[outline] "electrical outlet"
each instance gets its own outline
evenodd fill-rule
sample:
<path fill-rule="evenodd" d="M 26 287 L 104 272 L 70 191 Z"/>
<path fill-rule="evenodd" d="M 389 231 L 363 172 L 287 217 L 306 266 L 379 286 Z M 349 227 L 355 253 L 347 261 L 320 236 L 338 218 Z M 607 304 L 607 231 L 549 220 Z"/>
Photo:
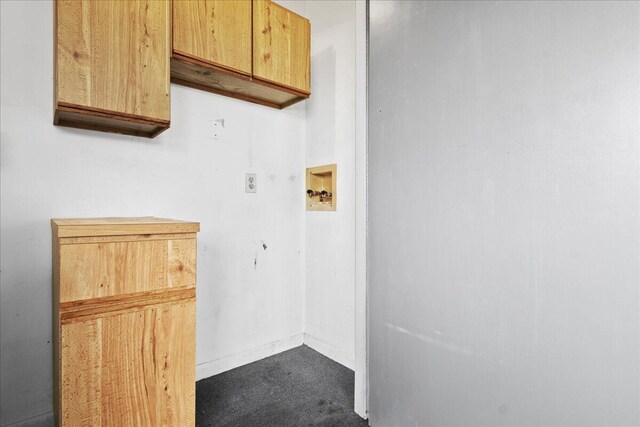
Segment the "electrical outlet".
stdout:
<path fill-rule="evenodd" d="M 245 173 L 245 192 L 248 193 L 256 193 L 257 189 L 257 181 L 256 174 Z"/>

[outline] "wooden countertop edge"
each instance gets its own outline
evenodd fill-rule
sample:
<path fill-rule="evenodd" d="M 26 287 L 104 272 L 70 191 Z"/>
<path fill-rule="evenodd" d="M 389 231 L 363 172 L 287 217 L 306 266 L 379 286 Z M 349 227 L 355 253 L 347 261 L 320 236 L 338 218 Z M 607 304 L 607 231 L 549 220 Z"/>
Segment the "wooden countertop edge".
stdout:
<path fill-rule="evenodd" d="M 73 219 L 61 219 L 55 218 L 51 220 L 52 229 L 56 232 L 58 238 L 71 237 L 110 236 L 156 234 L 195 233 L 200 232 L 200 222 L 194 222 L 148 217 L 149 222 L 144 222 L 144 218 L 96 218 L 94 223 L 88 221 L 92 219 L 79 219 L 88 222 L 82 223 L 65 223 L 65 221 L 73 221 Z M 135 222 L 132 220 L 138 220 L 141 222 Z"/>

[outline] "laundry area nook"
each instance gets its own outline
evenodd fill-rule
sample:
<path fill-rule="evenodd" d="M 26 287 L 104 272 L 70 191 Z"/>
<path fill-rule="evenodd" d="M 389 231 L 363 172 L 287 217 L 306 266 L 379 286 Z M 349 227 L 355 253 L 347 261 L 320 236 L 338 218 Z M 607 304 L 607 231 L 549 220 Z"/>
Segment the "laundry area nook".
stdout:
<path fill-rule="evenodd" d="M 0 427 L 640 427 L 640 0 L 0 0 Z"/>

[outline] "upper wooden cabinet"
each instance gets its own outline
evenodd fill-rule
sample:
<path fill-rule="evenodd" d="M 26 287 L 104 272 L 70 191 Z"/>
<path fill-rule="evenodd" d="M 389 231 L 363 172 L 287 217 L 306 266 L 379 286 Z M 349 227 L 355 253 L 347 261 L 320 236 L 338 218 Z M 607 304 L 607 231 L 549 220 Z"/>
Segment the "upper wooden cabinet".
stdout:
<path fill-rule="evenodd" d="M 269 0 L 55 0 L 54 83 L 54 124 L 79 128 L 153 137 L 170 126 L 170 81 L 176 83 L 276 108 L 283 108 L 310 97 L 310 24 L 308 20 Z"/>
<path fill-rule="evenodd" d="M 170 100 L 169 96 L 170 76 L 170 2 L 162 0 L 56 0 L 55 5 L 55 83 L 55 110 L 54 123 L 60 125 L 152 137 L 170 126 Z"/>
<path fill-rule="evenodd" d="M 253 14 L 253 73 L 254 77 L 308 93 L 310 89 L 310 24 L 308 20 L 269 0 L 255 0 Z"/>
<path fill-rule="evenodd" d="M 171 65 L 171 78 L 172 82 L 277 108 L 283 108 L 310 97 L 310 25 L 308 20 L 268 0 L 173 0 L 173 49 Z"/>
<path fill-rule="evenodd" d="M 173 10 L 173 53 L 218 66 L 251 76 L 251 27 L 252 5 L 250 0 L 232 1 L 228 0 L 188 1 L 174 1 Z"/>

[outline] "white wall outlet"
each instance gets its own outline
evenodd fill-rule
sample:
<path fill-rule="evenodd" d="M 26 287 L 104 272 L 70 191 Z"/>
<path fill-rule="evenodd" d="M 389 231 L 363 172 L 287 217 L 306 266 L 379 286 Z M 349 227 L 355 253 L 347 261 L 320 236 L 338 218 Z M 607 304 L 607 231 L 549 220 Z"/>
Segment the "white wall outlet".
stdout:
<path fill-rule="evenodd" d="M 224 135 L 224 119 L 216 119 L 212 121 L 212 123 L 213 139 L 217 140 L 221 140 Z"/>
<path fill-rule="evenodd" d="M 256 193 L 257 189 L 257 181 L 256 174 L 246 173 L 245 176 L 245 192 L 248 193 Z"/>

